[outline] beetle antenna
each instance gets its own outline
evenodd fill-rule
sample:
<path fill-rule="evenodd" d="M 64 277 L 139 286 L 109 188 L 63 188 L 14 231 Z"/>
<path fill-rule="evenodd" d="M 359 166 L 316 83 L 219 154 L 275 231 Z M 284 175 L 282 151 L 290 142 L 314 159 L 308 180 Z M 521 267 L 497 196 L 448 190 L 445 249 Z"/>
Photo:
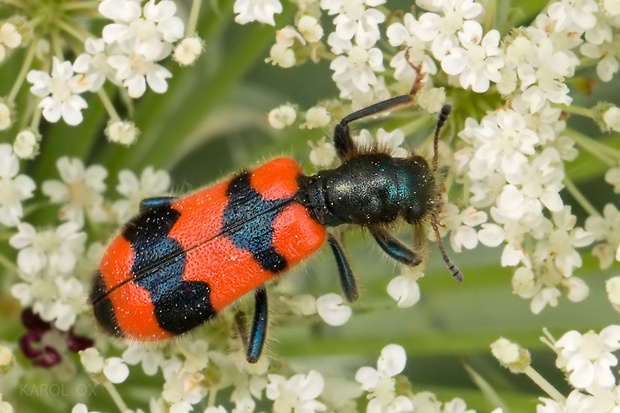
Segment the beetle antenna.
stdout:
<path fill-rule="evenodd" d="M 437 223 L 436 217 L 433 217 L 431 224 L 432 227 L 436 236 L 438 248 L 452 276 L 455 281 L 459 282 L 463 281 L 464 277 L 462 273 L 458 267 L 454 264 L 448 256 L 444 248 L 439 231 Z"/>
<path fill-rule="evenodd" d="M 438 166 L 438 144 L 440 133 L 442 128 L 445 124 L 449 115 L 452 110 L 452 104 L 446 104 L 442 107 L 436 126 L 434 136 L 434 154 L 432 160 L 432 167 L 433 171 L 436 171 Z"/>

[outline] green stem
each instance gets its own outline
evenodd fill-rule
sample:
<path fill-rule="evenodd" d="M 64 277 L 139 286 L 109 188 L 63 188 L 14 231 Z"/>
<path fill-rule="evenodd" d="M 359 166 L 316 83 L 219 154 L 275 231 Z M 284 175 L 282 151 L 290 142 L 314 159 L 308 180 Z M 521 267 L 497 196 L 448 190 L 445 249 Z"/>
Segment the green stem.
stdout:
<path fill-rule="evenodd" d="M 109 97 L 105 91 L 102 86 L 97 92 L 97 93 L 101 100 L 112 121 L 117 121 L 121 120 L 120 117 L 114 107 Z"/>
<path fill-rule="evenodd" d="M 187 25 L 185 35 L 188 36 L 194 35 L 196 31 L 197 24 L 200 12 L 200 8 L 202 0 L 193 0 Z"/>
<path fill-rule="evenodd" d="M 216 398 L 217 394 L 217 390 L 216 389 L 212 389 L 211 391 L 210 389 L 208 400 L 207 407 L 214 407 L 215 405 Z"/>
<path fill-rule="evenodd" d="M 126 412 L 129 409 L 124 401 L 113 384 L 108 381 L 107 381 L 103 383 L 103 386 L 108 392 L 116 405 L 122 413 Z"/>
<path fill-rule="evenodd" d="M 100 2 L 99 0 L 95 0 L 91 1 L 71 2 L 63 3 L 61 6 L 62 9 L 67 10 L 91 9 L 98 9 Z"/>
<path fill-rule="evenodd" d="M 524 370 L 524 373 L 536 384 L 551 397 L 560 404 L 564 404 L 566 402 L 566 398 L 551 384 L 535 370 L 531 366 L 527 366 Z"/>
<path fill-rule="evenodd" d="M 64 57 L 62 49 L 61 39 L 60 35 L 58 31 L 54 31 L 51 35 L 51 42 L 54 53 L 61 63 L 64 61 Z"/>
<path fill-rule="evenodd" d="M 595 114 L 594 110 L 593 109 L 575 105 L 559 105 L 559 108 L 563 111 L 567 113 L 575 114 L 579 115 L 593 119 Z"/>
<path fill-rule="evenodd" d="M 78 28 L 79 26 L 76 27 L 72 26 L 60 18 L 57 25 L 63 30 L 74 37 L 83 44 L 89 36 L 90 37 L 94 38 L 97 37 L 86 31 L 81 32 Z"/>
<path fill-rule="evenodd" d="M 4 268 L 19 274 L 19 269 L 12 260 L 8 259 L 7 257 L 2 254 L 0 254 L 0 265 L 4 266 Z"/>
<path fill-rule="evenodd" d="M 600 214 L 596 208 L 592 205 L 571 180 L 567 176 L 563 181 L 566 188 L 569 192 L 586 211 L 592 216 L 600 216 Z"/>
<path fill-rule="evenodd" d="M 13 102 L 27 75 L 27 74 L 31 67 L 36 51 L 36 45 L 40 39 L 37 36 L 32 42 L 29 47 L 25 58 L 19 73 L 7 98 L 8 102 Z"/>
<path fill-rule="evenodd" d="M 620 157 L 620 151 L 617 150 L 608 145 L 602 144 L 591 138 L 583 134 L 572 129 L 567 128 L 563 133 L 576 141 L 576 142 L 586 150 L 605 163 L 610 166 L 616 166 Z"/>
<path fill-rule="evenodd" d="M 485 9 L 485 16 L 483 24 L 485 34 L 486 33 L 494 28 L 496 18 L 497 8 L 496 0 L 491 0 L 487 2 Z"/>

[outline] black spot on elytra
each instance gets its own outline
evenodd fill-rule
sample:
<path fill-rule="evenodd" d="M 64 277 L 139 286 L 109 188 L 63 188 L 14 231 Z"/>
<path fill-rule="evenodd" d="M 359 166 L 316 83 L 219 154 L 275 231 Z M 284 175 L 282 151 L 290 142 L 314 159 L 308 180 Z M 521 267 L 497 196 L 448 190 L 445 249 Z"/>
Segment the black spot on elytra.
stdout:
<path fill-rule="evenodd" d="M 282 200 L 271 201 L 262 199 L 262 197 L 255 189 L 251 187 L 250 176 L 249 172 L 243 172 L 231 180 L 226 192 L 228 203 L 224 211 L 223 220 L 224 234 L 228 236 L 236 247 L 250 252 L 255 260 L 260 264 L 263 269 L 276 273 L 283 271 L 287 266 L 286 259 L 276 251 L 273 245 L 273 231 L 272 224 L 277 215 L 281 212 L 285 204 Z"/>
<path fill-rule="evenodd" d="M 216 315 L 210 301 L 210 286 L 205 282 L 183 280 L 186 262 L 186 253 L 178 241 L 168 236 L 180 216 L 180 212 L 171 207 L 171 203 L 159 203 L 145 209 L 136 217 L 129 222 L 123 233 L 123 237 L 130 242 L 134 255 L 134 262 L 131 270 L 135 277 L 134 282 L 148 291 L 154 307 L 154 314 L 161 328 L 174 334 L 181 334 L 201 324 Z"/>

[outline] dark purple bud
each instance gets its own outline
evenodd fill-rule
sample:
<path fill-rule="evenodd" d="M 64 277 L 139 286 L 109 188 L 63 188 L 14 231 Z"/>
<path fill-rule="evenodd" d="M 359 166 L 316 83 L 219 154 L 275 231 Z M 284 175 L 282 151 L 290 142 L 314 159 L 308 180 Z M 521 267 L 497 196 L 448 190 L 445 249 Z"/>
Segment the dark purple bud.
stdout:
<path fill-rule="evenodd" d="M 74 334 L 73 329 L 70 329 L 67 335 L 67 344 L 70 351 L 74 352 L 78 352 L 86 349 L 93 346 L 94 342 L 93 340 L 87 337 L 78 336 Z"/>
<path fill-rule="evenodd" d="M 31 308 L 26 308 L 21 315 L 21 320 L 23 325 L 29 330 L 47 331 L 47 330 L 51 329 L 50 323 L 44 321 L 38 315 L 33 312 Z"/>
<path fill-rule="evenodd" d="M 40 367 L 49 368 L 61 362 L 61 357 L 59 353 L 54 349 L 52 347 L 46 346 L 45 351 L 42 358 L 41 356 L 37 361 L 33 362 L 33 364 Z"/>
<path fill-rule="evenodd" d="M 19 342 L 19 346 L 24 355 L 29 359 L 33 359 L 41 355 L 44 352 L 39 348 L 35 348 L 34 344 L 40 343 L 42 336 L 43 332 L 39 331 L 30 331 L 20 337 Z"/>

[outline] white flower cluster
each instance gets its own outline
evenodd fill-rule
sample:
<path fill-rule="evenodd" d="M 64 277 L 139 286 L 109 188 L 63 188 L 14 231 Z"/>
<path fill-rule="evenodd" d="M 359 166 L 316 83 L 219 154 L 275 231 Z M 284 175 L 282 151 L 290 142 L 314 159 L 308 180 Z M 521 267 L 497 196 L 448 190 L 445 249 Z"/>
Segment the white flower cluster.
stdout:
<path fill-rule="evenodd" d="M 69 125 L 79 125 L 83 119 L 82 111 L 89 105 L 82 95 L 85 92 L 98 92 L 111 118 L 106 133 L 110 140 L 127 145 L 136 141 L 138 132 L 133 123 L 120 119 L 102 88 L 106 81 L 125 88 L 128 96 L 135 99 L 141 97 L 149 86 L 155 93 L 165 93 L 168 88 L 167 80 L 172 76 L 171 72 L 159 63 L 174 52 L 174 59 L 182 65 L 191 65 L 202 51 L 202 42 L 193 34 L 184 38 L 185 24 L 176 16 L 177 6 L 172 0 L 150 0 L 143 4 L 138 0 L 103 0 L 98 6 L 99 13 L 113 22 L 104 26 L 101 39 L 89 33 L 79 35 L 83 45 L 83 50 L 74 50 L 77 56 L 74 62 L 62 61 L 61 50 L 55 50 L 57 55 L 53 57 L 51 73 L 41 70 L 29 70 L 27 80 L 32 84 L 30 92 L 41 98 L 39 106 L 45 119 L 50 122 L 56 122 L 61 119 Z M 0 27 L 0 57 L 3 57 L 4 49 L 3 43 L 8 47 L 16 47 L 21 41 L 20 35 L 8 21 Z M 32 158 L 38 150 L 38 141 L 29 143 L 30 150 L 26 150 L 25 143 L 21 144 L 23 158 Z M 9 119 L 7 114 L 0 113 L 0 119 Z M 9 107 L 1 104 L 0 112 Z M 69 32 L 77 36 L 79 30 Z"/>

